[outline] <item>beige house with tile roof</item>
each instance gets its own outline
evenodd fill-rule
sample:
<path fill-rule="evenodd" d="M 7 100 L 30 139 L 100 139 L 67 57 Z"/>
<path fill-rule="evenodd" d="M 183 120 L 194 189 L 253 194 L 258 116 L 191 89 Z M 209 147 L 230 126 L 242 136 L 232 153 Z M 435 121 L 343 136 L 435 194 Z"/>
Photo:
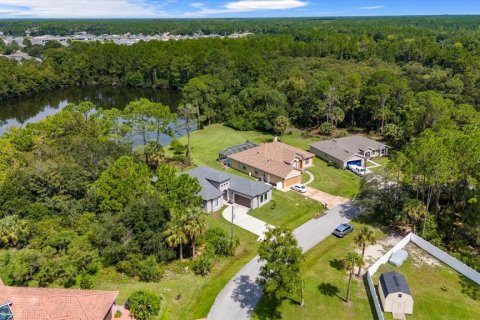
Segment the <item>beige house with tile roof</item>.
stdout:
<path fill-rule="evenodd" d="M 280 189 L 286 189 L 298 183 L 301 183 L 301 177 L 304 170 L 312 166 L 314 154 L 291 146 L 278 141 L 275 138 L 273 142 L 263 144 L 247 150 L 229 155 L 225 162 L 229 166 L 273 185 Z"/>
<path fill-rule="evenodd" d="M 115 305 L 115 301 L 118 295 L 117 291 L 105 291 L 70 289 L 44 288 L 20 287 L 5 286 L 0 280 L 0 314 L 5 317 L 0 319 L 15 320 L 64 320 L 68 319 L 83 320 L 110 320 L 114 319 Z M 128 319 L 127 315 L 120 319 Z"/>

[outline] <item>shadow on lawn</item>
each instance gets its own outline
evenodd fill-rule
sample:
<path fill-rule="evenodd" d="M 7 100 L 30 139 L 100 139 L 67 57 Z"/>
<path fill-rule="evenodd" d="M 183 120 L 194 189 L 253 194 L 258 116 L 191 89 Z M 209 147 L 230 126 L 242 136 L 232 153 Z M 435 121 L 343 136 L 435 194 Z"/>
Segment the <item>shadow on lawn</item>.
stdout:
<path fill-rule="evenodd" d="M 329 265 L 333 268 L 340 271 L 344 269 L 344 261 L 336 258 L 329 261 Z"/>
<path fill-rule="evenodd" d="M 326 282 L 322 283 L 318 286 L 318 290 L 319 290 L 321 294 L 332 297 L 335 296 L 339 298 L 340 300 L 345 301 L 345 299 L 339 295 L 340 291 L 338 287 L 329 283 L 324 283 Z"/>
<path fill-rule="evenodd" d="M 278 311 L 278 309 L 281 305 L 281 301 L 280 301 L 276 299 L 270 298 L 267 296 L 263 296 L 259 303 L 258 304 L 255 310 L 255 315 L 256 315 L 258 319 L 264 320 L 277 319 L 281 319 L 283 318 L 281 312 Z"/>
<path fill-rule="evenodd" d="M 462 288 L 462 293 L 474 300 L 480 300 L 480 285 L 479 285 L 467 277 L 463 275 L 459 275 L 460 280 L 460 284 Z"/>

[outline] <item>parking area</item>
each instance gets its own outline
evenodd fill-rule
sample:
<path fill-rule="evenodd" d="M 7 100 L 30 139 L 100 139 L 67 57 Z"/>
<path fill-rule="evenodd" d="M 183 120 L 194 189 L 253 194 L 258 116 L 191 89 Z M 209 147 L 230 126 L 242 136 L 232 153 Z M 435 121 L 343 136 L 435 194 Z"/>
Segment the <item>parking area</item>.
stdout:
<path fill-rule="evenodd" d="M 308 186 L 307 185 L 306 190 L 306 192 L 302 194 L 307 197 L 320 202 L 326 205 L 328 209 L 330 209 L 337 206 L 345 203 L 349 201 L 349 199 L 342 197 L 329 194 Z"/>

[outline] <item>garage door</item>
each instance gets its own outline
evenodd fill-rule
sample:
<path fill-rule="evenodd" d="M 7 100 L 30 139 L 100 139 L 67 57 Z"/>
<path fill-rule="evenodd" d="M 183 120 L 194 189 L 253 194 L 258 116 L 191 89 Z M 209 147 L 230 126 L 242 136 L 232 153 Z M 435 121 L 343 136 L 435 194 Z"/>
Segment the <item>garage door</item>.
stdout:
<path fill-rule="evenodd" d="M 237 204 L 247 207 L 251 208 L 251 200 L 243 196 L 236 194 L 234 196 L 234 202 Z"/>
<path fill-rule="evenodd" d="M 347 162 L 347 168 L 351 165 L 362 166 L 362 161 L 360 160 L 353 160 L 355 161 L 351 161 Z"/>
<path fill-rule="evenodd" d="M 295 184 L 300 184 L 301 182 L 301 176 L 296 176 L 298 177 L 295 177 L 285 180 L 284 185 L 285 188 L 288 188 L 294 185 Z"/>

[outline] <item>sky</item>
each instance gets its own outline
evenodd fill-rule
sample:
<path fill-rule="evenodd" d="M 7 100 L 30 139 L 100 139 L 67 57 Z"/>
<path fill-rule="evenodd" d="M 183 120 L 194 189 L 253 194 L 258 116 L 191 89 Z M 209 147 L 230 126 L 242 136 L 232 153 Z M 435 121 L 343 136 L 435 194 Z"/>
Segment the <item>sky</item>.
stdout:
<path fill-rule="evenodd" d="M 208 18 L 231 17 L 303 17 L 354 16 L 416 15 L 469 14 L 480 14 L 480 0 L 222 0 L 61 0 L 0 0 L 0 18 L 145 18 Z"/>

